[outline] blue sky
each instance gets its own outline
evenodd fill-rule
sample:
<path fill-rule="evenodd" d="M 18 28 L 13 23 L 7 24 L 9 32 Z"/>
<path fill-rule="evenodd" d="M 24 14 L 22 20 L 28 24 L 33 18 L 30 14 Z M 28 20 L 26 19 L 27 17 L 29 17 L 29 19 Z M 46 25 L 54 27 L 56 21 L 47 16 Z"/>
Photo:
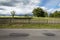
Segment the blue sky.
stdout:
<path fill-rule="evenodd" d="M 52 12 L 56 11 L 56 10 L 60 11 L 60 0 L 0 0 L 0 13 L 3 14 L 8 14 L 9 13 L 10 15 L 10 11 L 14 11 L 13 10 L 17 13 L 15 14 L 22 14 L 20 13 L 25 14 L 32 13 L 32 10 L 35 8 L 40 7 L 49 13 Z"/>
<path fill-rule="evenodd" d="M 40 2 L 39 6 L 43 6 L 49 8 L 49 9 L 52 8 L 59 8 L 60 6 L 59 7 L 60 1 L 60 0 L 41 0 L 41 4 Z"/>

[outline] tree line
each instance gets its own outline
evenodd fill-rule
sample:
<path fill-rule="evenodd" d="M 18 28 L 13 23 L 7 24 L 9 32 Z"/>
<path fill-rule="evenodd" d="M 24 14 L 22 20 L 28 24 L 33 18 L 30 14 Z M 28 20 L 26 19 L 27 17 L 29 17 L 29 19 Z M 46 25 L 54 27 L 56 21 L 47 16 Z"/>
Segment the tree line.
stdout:
<path fill-rule="evenodd" d="M 32 12 L 33 14 L 33 16 L 38 17 L 60 17 L 60 11 L 56 11 L 52 13 L 51 12 L 48 16 L 48 12 L 39 7 L 38 8 L 34 8 Z M 12 18 L 14 18 L 15 12 L 16 11 L 11 11 Z M 27 17 L 30 15 L 26 14 L 24 15 Z"/>
<path fill-rule="evenodd" d="M 37 7 L 39 8 L 34 8 L 32 12 L 34 16 L 39 17 L 48 17 L 48 12 L 43 10 L 44 9 Z M 54 12 L 49 14 L 49 17 L 60 17 L 60 11 L 56 11 Z"/>

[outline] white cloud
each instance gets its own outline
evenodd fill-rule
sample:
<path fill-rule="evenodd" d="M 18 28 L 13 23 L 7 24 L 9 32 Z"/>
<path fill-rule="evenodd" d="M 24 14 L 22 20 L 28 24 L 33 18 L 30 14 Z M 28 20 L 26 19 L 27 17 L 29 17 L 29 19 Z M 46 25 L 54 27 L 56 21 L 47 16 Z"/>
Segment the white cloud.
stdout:
<path fill-rule="evenodd" d="M 39 6 L 36 6 L 39 4 L 40 0 L 7 0 L 9 1 L 5 0 L 1 0 L 3 1 L 0 0 L 1 1 L 0 2 L 4 2 L 0 4 L 0 8 L 6 9 L 1 11 L 0 12 L 1 13 L 5 14 L 10 13 L 11 9 L 12 10 L 16 11 L 17 14 L 21 13 L 25 14 L 26 13 L 31 13 L 34 8 Z M 6 3 L 6 1 L 7 1 L 7 2 Z"/>
<path fill-rule="evenodd" d="M 47 11 L 49 9 L 45 7 L 39 7 L 41 8 L 45 11 Z"/>
<path fill-rule="evenodd" d="M 0 2 L 10 2 L 12 0 L 0 0 Z"/>
<path fill-rule="evenodd" d="M 55 8 L 57 9 L 52 8 L 48 10 L 47 9 L 48 13 L 52 13 L 56 11 L 60 11 L 60 8 Z"/>
<path fill-rule="evenodd" d="M 5 10 L 0 10 L 0 13 L 6 14 L 10 13 L 11 9 L 12 10 L 16 11 L 17 14 L 23 13 L 23 14 L 27 13 L 31 13 L 34 8 L 39 7 L 38 4 L 42 1 L 38 0 L 0 0 L 0 9 L 4 9 Z M 40 5 L 40 7 L 46 11 L 48 11 L 48 13 L 53 12 L 56 10 L 60 10 L 60 8 L 55 8 L 57 9 L 52 8 L 48 9 L 50 7 L 54 7 L 52 6 L 56 7 L 53 5 L 57 5 L 57 4 L 59 0 L 52 0 L 54 1 L 50 0 L 48 0 L 50 1 L 46 3 L 45 6 L 41 7 Z M 60 4 L 59 5 L 60 7 Z"/>
<path fill-rule="evenodd" d="M 50 13 L 53 13 L 54 11 L 54 9 L 52 8 L 47 10 L 49 14 Z"/>

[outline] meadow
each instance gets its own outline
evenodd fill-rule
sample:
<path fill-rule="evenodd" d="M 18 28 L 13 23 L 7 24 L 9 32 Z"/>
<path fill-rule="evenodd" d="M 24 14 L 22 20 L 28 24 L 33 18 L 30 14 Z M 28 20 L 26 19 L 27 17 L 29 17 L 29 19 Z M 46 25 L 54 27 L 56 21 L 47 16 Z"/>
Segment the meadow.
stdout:
<path fill-rule="evenodd" d="M 60 29 L 60 18 L 51 18 L 51 17 L 29 17 L 29 18 L 31 18 L 31 19 L 24 19 L 24 18 L 28 18 L 28 17 L 24 17 L 24 16 L 15 16 L 13 22 L 7 22 L 7 21 L 10 21 L 11 18 L 13 18 L 11 16 L 1 16 L 0 19 L 1 20 L 2 17 L 2 20 L 4 20 L 2 21 L 2 24 L 0 23 L 0 28 L 17 28 L 17 29 L 25 29 L 28 28 L 28 29 Z M 3 21 L 5 21 L 6 23 L 3 24 Z M 8 20 L 6 18 L 10 18 L 10 19 L 8 19 Z M 7 20 L 6 22 L 5 20 Z M 23 18 L 23 19 L 20 19 Z M 1 21 L 0 21 L 1 22 Z"/>

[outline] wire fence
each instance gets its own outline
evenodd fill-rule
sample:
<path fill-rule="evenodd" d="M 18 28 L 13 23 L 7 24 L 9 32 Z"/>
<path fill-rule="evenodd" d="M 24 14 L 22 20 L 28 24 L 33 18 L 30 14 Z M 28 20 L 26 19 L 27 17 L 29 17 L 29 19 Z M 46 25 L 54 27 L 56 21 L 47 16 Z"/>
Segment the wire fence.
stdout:
<path fill-rule="evenodd" d="M 53 20 L 49 20 L 47 19 L 43 20 L 45 19 L 41 20 L 37 20 L 27 19 L 29 18 L 25 19 L 21 19 L 19 18 L 17 19 L 13 18 L 15 19 L 9 18 L 3 18 L 5 19 L 1 18 L 0 19 L 0 24 L 8 24 L 12 23 L 17 24 L 28 24 L 26 23 L 30 24 L 28 23 L 33 24 L 60 24 L 60 20 L 56 20 L 55 19 Z"/>

